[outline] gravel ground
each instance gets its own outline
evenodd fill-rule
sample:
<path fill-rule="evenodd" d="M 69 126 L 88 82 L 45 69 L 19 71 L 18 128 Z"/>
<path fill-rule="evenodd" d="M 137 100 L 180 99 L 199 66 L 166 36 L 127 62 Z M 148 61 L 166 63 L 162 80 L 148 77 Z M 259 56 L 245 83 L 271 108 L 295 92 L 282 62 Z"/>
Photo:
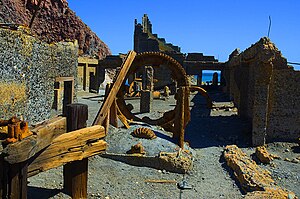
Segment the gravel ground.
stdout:
<path fill-rule="evenodd" d="M 194 158 L 193 169 L 187 174 L 179 174 L 157 169 L 139 166 L 135 166 L 99 156 L 89 158 L 88 194 L 88 198 L 185 198 L 189 199 L 210 198 L 243 198 L 243 193 L 233 178 L 230 169 L 227 168 L 222 157 L 224 146 L 231 144 L 236 144 L 243 149 L 243 151 L 250 155 L 254 153 L 254 148 L 249 147 L 250 139 L 249 122 L 240 120 L 236 115 L 236 110 L 231 102 L 227 99 L 225 95 L 218 93 L 210 93 L 215 102 L 215 106 L 211 111 L 205 108 L 205 100 L 198 94 L 191 97 L 191 121 L 186 129 L 186 138 L 193 149 Z M 281 160 L 274 160 L 272 165 L 260 165 L 271 171 L 274 179 L 280 186 L 294 192 L 299 196 L 300 194 L 299 186 L 300 182 L 300 164 L 286 161 L 285 158 L 291 161 L 299 156 L 299 146 L 293 143 L 272 143 L 268 145 L 269 151 L 280 156 Z M 71 198 L 62 192 L 63 184 L 62 167 L 41 173 L 33 177 L 29 178 L 29 185 L 28 198 Z M 89 117 L 88 124 L 91 124 L 100 106 L 102 97 L 96 96 L 94 94 L 80 93 L 78 99 L 80 103 L 88 104 L 89 108 Z M 159 100 L 155 100 L 154 107 L 155 112 L 151 116 L 160 116 L 166 110 L 174 106 L 174 101 L 171 97 L 168 101 Z M 192 189 L 180 190 L 175 183 L 148 183 L 144 181 L 149 179 L 163 180 L 174 180 L 179 182 L 186 180 Z M 136 111 L 138 108 L 138 102 L 131 99 L 129 103 L 133 104 Z M 111 142 L 110 148 L 115 150 L 119 147 L 111 147 L 115 143 Z M 175 146 L 164 140 L 170 148 Z M 130 144 L 129 142 L 126 147 L 118 151 L 124 151 Z"/>

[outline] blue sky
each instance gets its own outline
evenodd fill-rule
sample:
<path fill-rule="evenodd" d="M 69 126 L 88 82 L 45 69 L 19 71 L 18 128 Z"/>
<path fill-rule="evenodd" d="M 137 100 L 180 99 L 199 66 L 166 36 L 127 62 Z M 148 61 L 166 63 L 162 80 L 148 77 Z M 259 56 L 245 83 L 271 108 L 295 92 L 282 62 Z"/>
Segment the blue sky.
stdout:
<path fill-rule="evenodd" d="M 174 44 L 180 46 L 183 53 L 194 52 L 202 52 L 207 55 L 213 55 L 221 61 L 227 61 L 229 54 L 236 48 L 244 50 L 250 46 L 268 33 L 269 17 L 271 15 L 272 23 L 270 34 L 270 38 L 276 45 L 289 62 L 296 62 L 300 63 L 300 0 L 235 0 L 212 0 L 208 1 L 194 0 L 122 0 L 90 0 L 86 1 L 80 0 L 68 0 L 69 6 L 109 47 L 113 54 L 125 53 L 133 48 L 134 18 L 141 22 L 142 15 L 147 13 L 153 25 L 153 32 L 164 38 L 169 42 Z M 300 71 L 300 65 L 296 68 Z"/>

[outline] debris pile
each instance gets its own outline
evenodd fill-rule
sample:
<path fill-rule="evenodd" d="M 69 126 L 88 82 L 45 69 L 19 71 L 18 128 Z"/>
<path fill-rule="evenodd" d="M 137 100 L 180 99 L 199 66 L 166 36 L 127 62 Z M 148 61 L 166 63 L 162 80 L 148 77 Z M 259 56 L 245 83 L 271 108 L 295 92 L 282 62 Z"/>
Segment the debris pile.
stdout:
<path fill-rule="evenodd" d="M 247 192 L 251 192 L 246 195 L 246 198 L 250 199 L 255 198 L 297 198 L 294 193 L 288 191 L 277 186 L 274 182 L 269 171 L 260 167 L 249 157 L 240 149 L 235 145 L 230 145 L 225 147 L 224 153 L 224 157 L 226 161 L 228 166 L 234 171 L 235 176 L 241 185 L 242 189 Z"/>

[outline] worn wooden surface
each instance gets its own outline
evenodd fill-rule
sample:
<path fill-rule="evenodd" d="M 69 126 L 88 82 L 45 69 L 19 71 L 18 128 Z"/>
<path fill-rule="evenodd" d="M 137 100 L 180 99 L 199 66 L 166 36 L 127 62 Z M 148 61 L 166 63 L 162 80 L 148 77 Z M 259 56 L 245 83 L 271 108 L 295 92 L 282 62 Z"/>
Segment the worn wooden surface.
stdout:
<path fill-rule="evenodd" d="M 71 162 L 64 165 L 64 178 L 65 190 L 72 198 L 76 199 L 83 198 L 87 198 L 87 184 L 88 178 L 87 180 L 88 162 L 88 158 L 84 158 L 83 160 Z M 69 172 L 66 171 L 71 171 Z"/>
<path fill-rule="evenodd" d="M 25 161 L 31 158 L 37 153 L 51 144 L 52 140 L 56 137 L 66 132 L 66 118 L 62 117 L 56 117 L 38 125 L 30 131 L 34 134 L 18 142 L 10 144 L 3 150 L 3 154 L 5 155 L 5 159 L 8 163 L 13 164 Z"/>
<path fill-rule="evenodd" d="M 65 192 L 73 198 L 87 198 L 87 192 L 88 170 L 88 159 L 87 157 L 79 161 L 78 160 L 70 162 L 64 165 L 63 170 L 64 184 L 64 188 Z M 69 104 L 66 111 L 67 123 L 67 132 L 82 129 L 86 127 L 86 122 L 88 118 L 88 106 L 84 104 L 75 103 L 77 104 Z"/>
<path fill-rule="evenodd" d="M 94 125 L 96 126 L 89 127 L 64 134 L 54 139 L 51 145 L 42 152 L 29 166 L 28 171 L 28 175 L 31 176 L 43 171 L 60 166 L 68 162 L 78 160 L 98 154 L 105 150 L 107 145 L 105 141 L 99 140 L 105 136 L 105 128 L 99 125 Z"/>
<path fill-rule="evenodd" d="M 112 104 L 110 108 L 109 118 L 110 120 L 110 124 L 117 128 L 118 128 L 118 121 L 117 108 L 116 99 L 114 99 Z"/>
<path fill-rule="evenodd" d="M 64 117 L 66 114 L 66 109 L 67 105 L 71 104 L 73 102 L 74 88 L 74 80 L 72 81 L 64 81 L 64 89 L 63 106 L 63 110 L 62 110 Z"/>
<path fill-rule="evenodd" d="M 127 56 L 121 67 L 121 69 L 119 73 L 115 82 L 114 82 L 110 91 L 107 98 L 104 101 L 93 123 L 93 125 L 99 124 L 102 125 L 108 113 L 111 106 L 114 101 L 121 86 L 125 79 L 131 65 L 136 55 L 136 52 L 132 51 L 130 51 Z"/>
<path fill-rule="evenodd" d="M 129 129 L 130 127 L 130 126 L 126 117 L 126 116 L 123 115 L 118 106 L 117 107 L 117 115 L 121 122 L 124 124 L 125 128 Z"/>
<path fill-rule="evenodd" d="M 14 164 L 12 165 L 4 161 L 2 157 L 0 159 L 0 173 L 1 171 L 0 178 L 0 197 L 2 198 L 15 199 L 26 199 L 27 197 L 27 169 L 28 163 L 27 161 L 20 163 Z"/>

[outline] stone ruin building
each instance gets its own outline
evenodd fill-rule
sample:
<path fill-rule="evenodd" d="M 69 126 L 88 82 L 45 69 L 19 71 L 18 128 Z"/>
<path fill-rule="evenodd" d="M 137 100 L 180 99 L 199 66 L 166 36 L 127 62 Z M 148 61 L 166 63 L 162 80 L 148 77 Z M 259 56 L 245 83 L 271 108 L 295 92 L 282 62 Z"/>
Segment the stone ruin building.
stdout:
<path fill-rule="evenodd" d="M 181 63 L 187 75 L 198 75 L 198 85 L 201 85 L 201 78 L 202 70 L 221 70 L 221 77 L 220 87 L 230 95 L 238 109 L 239 116 L 250 121 L 252 128 L 252 143 L 257 146 L 273 140 L 296 140 L 300 135 L 300 111 L 299 102 L 300 90 L 298 84 L 300 80 L 300 72 L 293 70 L 281 53 L 269 39 L 263 38 L 248 49 L 241 53 L 236 50 L 229 56 L 229 60 L 224 63 L 217 60 L 212 56 L 206 56 L 201 53 L 193 53 L 183 54 L 178 46 L 167 43 L 164 38 L 159 38 L 157 34 L 152 34 L 152 25 L 148 17 L 144 14 L 141 25 L 135 19 L 134 44 L 134 50 L 139 53 L 148 51 L 161 52 L 169 55 Z M 16 114 L 31 122 L 41 121 L 50 117 L 52 108 L 62 107 L 63 103 L 59 98 L 64 92 L 62 88 L 69 85 L 75 89 L 73 97 L 76 97 L 76 88 L 98 92 L 99 86 L 104 80 L 106 69 L 116 69 L 121 65 L 124 55 L 108 55 L 105 59 L 99 60 L 94 58 L 78 57 L 78 44 L 73 42 L 61 42 L 53 44 L 47 44 L 28 33 L 25 27 L 17 26 L 12 29 L 3 25 L 0 29 L 1 54 L 0 68 L 1 78 L 0 83 L 2 88 L 16 88 L 8 95 L 1 98 L 1 117 L 11 117 L 12 114 Z M 172 84 L 171 78 L 162 66 L 159 73 L 154 66 L 154 76 L 158 81 L 156 87 Z"/>
<path fill-rule="evenodd" d="M 225 64 L 226 92 L 230 94 L 233 99 L 235 104 L 238 108 L 238 113 L 240 117 L 250 120 L 252 128 L 252 145 L 262 145 L 267 142 L 280 140 L 289 141 L 294 141 L 300 137 L 300 89 L 299 85 L 300 81 L 300 71 L 295 71 L 293 67 L 288 65 L 286 59 L 271 41 L 267 38 L 262 38 L 255 44 L 241 53 L 236 50 L 229 56 L 229 60 Z"/>
<path fill-rule="evenodd" d="M 137 19 L 135 19 L 134 24 L 135 25 L 134 32 L 134 51 L 138 53 L 149 52 L 160 52 L 166 54 L 170 56 L 179 62 L 184 68 L 188 76 L 189 75 L 193 75 L 197 76 L 197 84 L 200 85 L 202 84 L 202 71 L 205 70 L 220 71 L 221 73 L 220 84 L 223 85 L 224 83 L 223 73 L 224 63 L 220 62 L 213 56 L 207 56 L 202 53 L 190 53 L 186 54 L 182 53 L 180 47 L 172 44 L 173 43 L 167 43 L 165 38 L 158 37 L 158 34 L 154 34 L 152 31 L 152 24 L 146 13 L 142 18 L 142 23 L 138 23 Z M 170 72 L 167 67 L 162 65 L 158 68 L 154 66 L 154 75 L 157 80 L 154 86 L 156 89 L 160 89 L 167 85 L 172 87 L 173 82 Z M 122 61 L 122 56 L 116 55 L 109 55 L 104 59 L 99 61 L 99 65 L 102 69 L 116 68 L 121 65 Z M 142 75 L 142 71 L 140 71 L 133 77 L 129 78 L 129 83 L 131 83 L 136 77 L 140 77 Z"/>
<path fill-rule="evenodd" d="M 201 53 L 189 53 L 186 55 L 180 52 L 180 47 L 174 45 L 166 42 L 165 38 L 159 38 L 157 34 L 152 34 L 152 25 L 146 13 L 142 19 L 142 23 L 138 23 L 135 19 L 134 42 L 134 50 L 139 53 L 146 52 L 162 52 L 176 59 L 183 67 L 187 75 L 197 75 L 198 79 L 197 83 L 200 87 L 202 80 L 202 70 L 217 70 L 221 71 L 220 87 L 230 95 L 238 109 L 238 115 L 251 123 L 252 129 L 252 141 L 253 145 L 262 145 L 267 142 L 279 140 L 294 141 L 300 137 L 300 90 L 298 84 L 300 81 L 300 71 L 295 71 L 292 67 L 287 64 L 287 60 L 282 56 L 280 51 L 275 46 L 268 38 L 263 38 L 258 42 L 243 52 L 234 51 L 229 57 L 227 62 L 220 62 L 212 56 L 206 56 Z M 168 85 L 173 82 L 163 66 L 157 70 L 154 66 L 154 77 L 162 84 L 157 86 L 158 88 L 163 85 Z M 99 61 L 99 66 L 106 68 L 115 68 L 121 65 L 122 59 L 118 56 L 108 56 L 104 59 Z"/>
<path fill-rule="evenodd" d="M 59 104 L 60 95 L 64 95 L 64 87 L 71 88 L 73 97 L 76 97 L 76 87 L 78 47 L 78 42 L 63 42 L 48 44 L 29 34 L 31 32 L 25 27 L 15 25 L 13 29 L 5 26 L 0 27 L 0 88 L 1 95 L 0 106 L 0 118 L 9 118 L 15 115 L 24 119 L 31 123 L 38 122 L 50 118 L 53 107 Z M 62 103 L 68 103 L 65 101 Z"/>

